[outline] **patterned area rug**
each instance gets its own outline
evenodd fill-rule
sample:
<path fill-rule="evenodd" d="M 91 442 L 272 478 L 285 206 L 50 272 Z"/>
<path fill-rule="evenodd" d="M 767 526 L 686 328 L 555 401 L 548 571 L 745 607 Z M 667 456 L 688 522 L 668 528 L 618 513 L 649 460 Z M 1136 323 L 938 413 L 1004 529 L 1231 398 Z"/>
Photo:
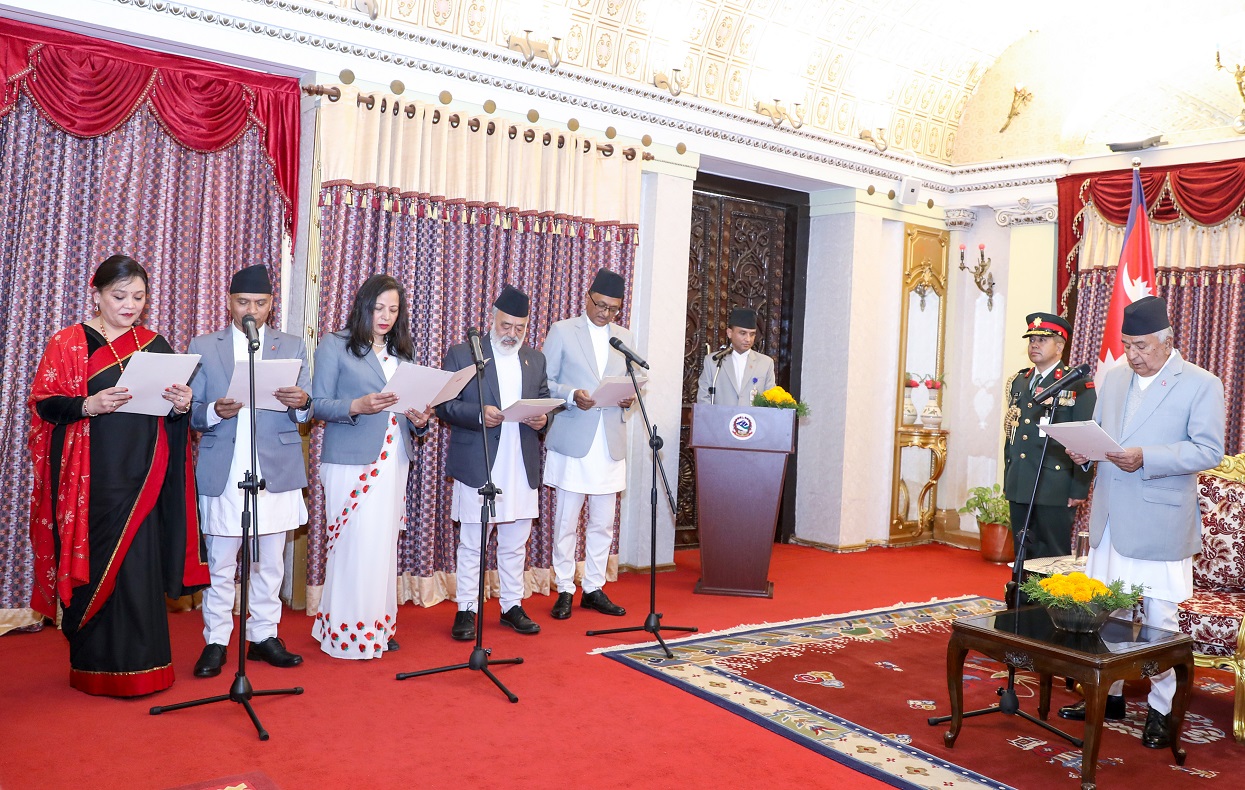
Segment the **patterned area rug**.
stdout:
<path fill-rule="evenodd" d="M 672 684 L 870 776 L 900 788 L 992 788 L 1075 787 L 1080 775 L 1081 750 L 1020 718 L 1001 714 L 967 719 L 953 750 L 941 744 L 947 725 L 929 726 L 925 718 L 949 713 L 945 657 L 951 621 L 1004 608 L 1001 602 L 979 597 L 962 598 L 762 626 L 748 626 L 669 642 L 675 658 L 669 659 L 651 645 L 631 645 L 599 650 L 610 658 Z M 1183 736 L 1188 756 L 1184 768 L 1173 765 L 1170 750 L 1147 750 L 1139 744 L 1146 713 L 1146 681 L 1126 685 L 1127 720 L 1106 723 L 1096 777 L 1100 785 L 1112 787 L 1229 787 L 1245 753 L 1231 738 L 1232 678 L 1227 672 L 1199 669 Z M 997 705 L 997 689 L 1006 682 L 1006 665 L 970 652 L 964 671 L 965 705 L 968 710 Z M 1016 683 L 1022 709 L 1037 715 L 1038 676 L 1020 671 Z M 1054 710 L 1079 698 L 1057 685 L 1052 695 L 1051 721 L 1077 737 L 1083 735 L 1083 724 L 1056 718 Z"/>

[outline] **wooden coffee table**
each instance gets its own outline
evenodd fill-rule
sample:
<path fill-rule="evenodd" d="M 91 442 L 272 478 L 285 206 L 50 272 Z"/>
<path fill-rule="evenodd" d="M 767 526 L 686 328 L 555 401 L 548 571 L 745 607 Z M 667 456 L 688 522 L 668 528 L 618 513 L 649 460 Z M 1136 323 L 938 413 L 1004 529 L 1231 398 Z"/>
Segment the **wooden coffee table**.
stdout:
<path fill-rule="evenodd" d="M 1113 681 L 1150 677 L 1173 667 L 1177 683 L 1170 719 L 1171 749 L 1177 765 L 1184 765 L 1185 751 L 1180 747 L 1179 738 L 1193 675 L 1192 641 L 1187 635 L 1111 618 L 1097 634 L 1078 634 L 1055 629 L 1044 609 L 1035 605 L 989 615 L 955 620 L 947 651 L 947 678 L 952 711 L 950 728 L 944 735 L 944 744 L 952 748 L 963 724 L 963 664 L 970 649 L 1017 668 L 1037 672 L 1040 677 L 1039 717 L 1047 720 L 1053 674 L 1068 677 L 1081 683 L 1087 704 L 1081 773 L 1083 790 L 1095 789 L 1095 771 L 1107 693 Z"/>

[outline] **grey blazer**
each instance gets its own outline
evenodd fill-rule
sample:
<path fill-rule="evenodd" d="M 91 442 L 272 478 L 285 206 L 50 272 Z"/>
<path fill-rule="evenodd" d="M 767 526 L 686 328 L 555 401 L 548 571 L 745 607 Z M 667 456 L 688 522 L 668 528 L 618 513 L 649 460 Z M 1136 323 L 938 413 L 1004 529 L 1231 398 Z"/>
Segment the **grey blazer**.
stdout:
<path fill-rule="evenodd" d="M 1134 373 L 1124 363 L 1107 372 L 1098 395 L 1094 420 L 1123 447 L 1142 447 L 1143 467 L 1129 474 L 1108 461 L 1098 464 L 1090 521 L 1092 546 L 1099 547 L 1109 516 L 1112 545 L 1121 555 L 1142 560 L 1174 561 L 1193 556 L 1201 550 L 1201 525 L 1196 486 L 1197 472 L 1217 466 L 1223 460 L 1225 412 L 1223 383 L 1214 375 L 1182 359 L 1175 350 L 1172 359 L 1146 390 L 1140 406 L 1127 427 L 1122 424 L 1128 390 Z"/>
<path fill-rule="evenodd" d="M 550 328 L 542 348 L 548 364 L 549 385 L 552 396 L 567 400 L 575 390 L 584 389 L 591 394 L 601 381 L 585 314 L 554 323 Z M 596 407 L 587 411 L 581 410 L 571 400 L 549 431 L 546 441 L 547 447 L 569 457 L 584 457 L 591 447 L 598 426 L 603 420 L 610 456 L 616 460 L 625 459 L 627 449 L 625 423 L 631 412 L 617 407 Z M 624 356 L 611 348 L 608 353 L 605 376 L 626 376 L 626 368 Z M 612 323 L 607 326 L 611 338 L 618 337 L 630 348 L 635 348 L 633 335 L 628 328 Z"/>
<path fill-rule="evenodd" d="M 313 381 L 315 417 L 326 422 L 321 455 L 321 462 L 341 464 L 371 464 L 379 458 L 391 413 L 387 411 L 369 415 L 349 415 L 350 405 L 355 398 L 382 391 L 387 383 L 380 363 L 372 352 L 360 359 L 347 348 L 348 335 L 344 330 L 323 335 L 315 353 L 315 375 Z M 416 451 L 414 437 L 424 435 L 429 427 L 417 428 L 404 416 L 399 416 L 399 423 L 409 430 L 402 431 L 409 457 L 414 459 Z"/>
<path fill-rule="evenodd" d="M 437 416 L 451 427 L 451 431 L 446 470 L 449 476 L 469 487 L 478 488 L 485 484 L 486 478 L 481 433 L 479 387 L 473 378 L 455 399 L 436 406 Z M 522 343 L 518 351 L 522 372 L 522 399 L 551 397 L 546 372 L 545 355 Z M 519 427 L 520 445 L 529 485 L 534 489 L 540 486 L 540 456 L 538 431 L 520 422 Z M 441 366 L 446 370 L 459 370 L 473 364 L 469 343 L 460 343 L 448 350 Z M 498 379 L 495 366 L 491 362 L 485 367 L 484 380 L 485 404 L 501 408 Z M 501 425 L 488 429 L 489 451 L 494 460 L 501 433 Z M 481 348 L 484 358 L 491 360 L 494 356 L 489 335 L 482 333 Z M 542 432 L 548 430 L 553 421 L 551 414 Z"/>
<path fill-rule="evenodd" d="M 201 433 L 195 473 L 199 493 L 209 496 L 220 496 L 227 486 L 237 482 L 228 479 L 235 447 L 239 420 L 235 418 L 222 420 L 209 427 L 207 419 L 215 401 L 225 396 L 234 371 L 233 326 L 224 330 L 199 336 L 191 340 L 188 351 L 201 355 L 201 361 L 190 383 L 192 388 L 191 427 Z M 262 474 L 268 491 L 281 492 L 304 488 L 308 484 L 301 439 L 297 426 L 299 419 L 295 409 L 288 409 L 286 413 L 260 409 L 256 413 L 256 446 Z M 297 359 L 302 363 L 296 384 L 307 392 L 310 388 L 308 359 L 305 345 L 299 337 L 265 327 L 260 359 Z"/>
<path fill-rule="evenodd" d="M 751 349 L 748 354 L 744 375 L 744 387 L 742 391 L 737 390 L 732 361 L 728 368 L 728 355 L 722 359 L 720 373 L 718 363 L 713 361 L 712 355 L 706 356 L 698 384 L 697 403 L 710 404 L 709 387 L 715 387 L 714 403 L 722 405 L 735 405 L 750 406 L 752 402 L 752 394 L 754 390 L 758 394 L 769 389 L 775 385 L 774 365 L 772 358 Z M 715 373 L 717 377 L 716 386 L 714 382 Z"/>

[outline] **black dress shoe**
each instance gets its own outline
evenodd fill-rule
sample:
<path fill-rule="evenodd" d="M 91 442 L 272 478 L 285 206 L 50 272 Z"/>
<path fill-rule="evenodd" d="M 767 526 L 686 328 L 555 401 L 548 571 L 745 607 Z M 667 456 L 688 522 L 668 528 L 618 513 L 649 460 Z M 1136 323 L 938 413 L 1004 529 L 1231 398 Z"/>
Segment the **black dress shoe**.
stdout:
<path fill-rule="evenodd" d="M 540 633 L 540 626 L 529 617 L 520 605 L 515 605 L 501 615 L 500 619 L 501 623 L 509 626 L 519 633 L 526 635 L 534 635 Z"/>
<path fill-rule="evenodd" d="M 476 628 L 475 613 L 468 610 L 457 611 L 451 631 L 452 638 L 459 641 L 467 641 L 474 640 L 476 635 Z"/>
<path fill-rule="evenodd" d="M 396 638 L 391 637 L 387 640 L 386 649 L 387 652 L 394 652 L 400 650 L 400 645 Z"/>
<path fill-rule="evenodd" d="M 274 636 L 257 643 L 250 643 L 247 653 L 247 660 L 262 660 L 276 667 L 287 668 L 299 665 L 303 662 L 303 658 L 299 655 L 289 652 L 280 638 Z"/>
<path fill-rule="evenodd" d="M 554 619 L 563 620 L 571 618 L 573 599 L 573 593 L 569 592 L 560 592 L 554 605 L 551 614 Z"/>
<path fill-rule="evenodd" d="M 227 647 L 217 644 L 207 644 L 202 652 L 194 668 L 194 676 L 202 678 L 218 676 L 227 656 Z"/>
<path fill-rule="evenodd" d="M 1142 746 L 1153 749 L 1162 749 L 1167 747 L 1171 744 L 1170 721 L 1170 715 L 1160 714 L 1150 706 L 1147 713 L 1147 717 L 1142 737 Z"/>
<path fill-rule="evenodd" d="M 1107 695 L 1104 713 L 1104 720 L 1123 720 L 1126 716 L 1126 702 L 1124 696 Z M 1086 710 L 1087 704 L 1084 699 L 1074 704 L 1061 707 L 1058 712 L 1059 717 L 1070 720 L 1084 721 L 1086 717 Z"/>
<path fill-rule="evenodd" d="M 626 614 L 626 609 L 611 602 L 602 590 L 597 590 L 590 593 L 585 591 L 581 598 L 581 608 L 593 609 L 604 614 L 615 616 L 622 616 Z"/>

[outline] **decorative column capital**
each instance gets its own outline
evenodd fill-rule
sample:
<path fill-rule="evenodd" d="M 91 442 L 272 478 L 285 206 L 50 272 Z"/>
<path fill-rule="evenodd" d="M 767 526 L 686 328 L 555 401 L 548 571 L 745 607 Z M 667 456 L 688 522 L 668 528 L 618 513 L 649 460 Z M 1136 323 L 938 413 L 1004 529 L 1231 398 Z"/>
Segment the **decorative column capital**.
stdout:
<path fill-rule="evenodd" d="M 1000 227 L 1009 227 L 1050 223 L 1056 222 L 1058 213 L 1056 204 L 1047 204 L 1035 205 L 1027 198 L 1020 198 L 1016 207 L 1005 208 L 996 210 L 995 220 Z"/>
<path fill-rule="evenodd" d="M 949 208 L 945 210 L 945 224 L 949 230 L 968 230 L 973 227 L 977 218 L 974 210 L 967 208 Z"/>

